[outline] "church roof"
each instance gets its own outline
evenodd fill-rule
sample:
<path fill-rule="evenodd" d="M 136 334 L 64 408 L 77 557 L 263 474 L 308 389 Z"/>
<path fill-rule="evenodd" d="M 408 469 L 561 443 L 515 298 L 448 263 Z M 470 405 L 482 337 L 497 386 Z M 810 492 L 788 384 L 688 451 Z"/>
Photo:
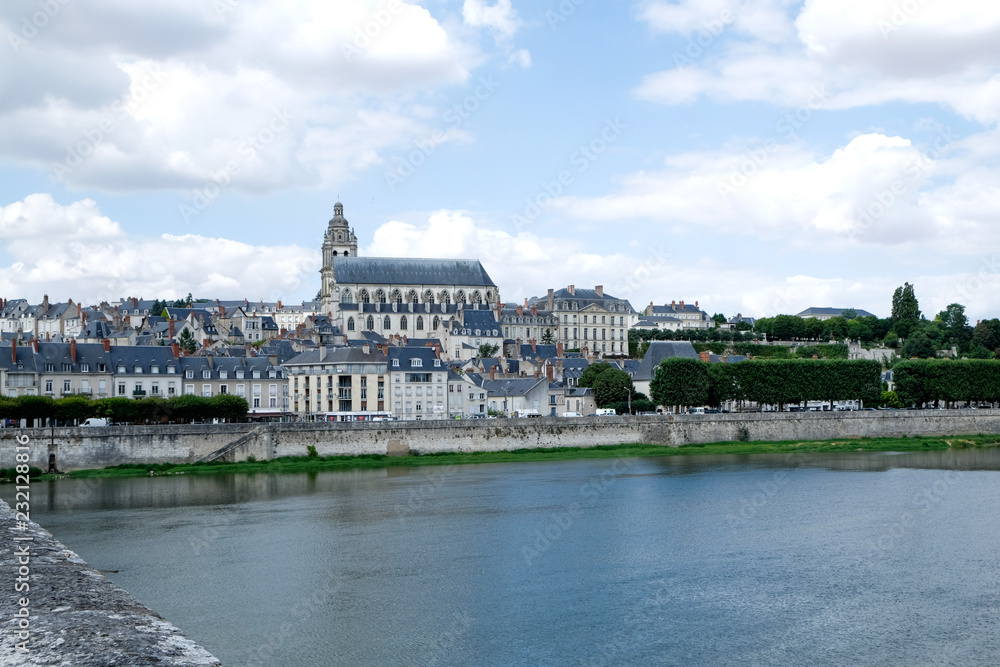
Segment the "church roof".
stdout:
<path fill-rule="evenodd" d="M 332 261 L 336 281 L 341 284 L 437 285 L 444 286 L 457 285 L 470 286 L 497 287 L 478 260 L 363 257 L 334 257 Z"/>

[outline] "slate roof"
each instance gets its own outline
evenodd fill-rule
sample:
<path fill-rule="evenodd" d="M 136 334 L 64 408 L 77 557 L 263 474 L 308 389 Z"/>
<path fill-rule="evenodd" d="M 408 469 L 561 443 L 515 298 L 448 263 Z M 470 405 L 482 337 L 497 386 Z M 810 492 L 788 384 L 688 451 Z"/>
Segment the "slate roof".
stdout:
<path fill-rule="evenodd" d="M 553 359 L 558 356 L 556 345 L 542 344 L 536 344 L 534 351 L 530 344 L 522 344 L 519 351 L 520 357 L 527 359 Z"/>
<path fill-rule="evenodd" d="M 652 341 L 649 346 L 633 378 L 640 381 L 651 380 L 656 367 L 665 359 L 675 357 L 693 359 L 700 359 L 699 355 L 689 341 Z"/>
<path fill-rule="evenodd" d="M 81 338 L 95 338 L 100 339 L 109 338 L 115 333 L 109 323 L 103 320 L 90 320 L 82 330 L 78 337 Z"/>
<path fill-rule="evenodd" d="M 523 396 L 527 394 L 539 384 L 544 382 L 547 386 L 547 379 L 543 378 L 529 378 L 519 379 L 501 379 L 493 380 L 485 379 L 482 383 L 482 387 L 487 390 L 489 396 Z"/>
<path fill-rule="evenodd" d="M 390 370 L 403 371 L 408 371 L 412 370 L 423 372 L 436 369 L 434 362 L 440 360 L 435 353 L 434 348 L 424 347 L 410 347 L 389 347 Z M 412 367 L 411 359 L 420 359 L 423 364 L 419 367 Z M 399 360 L 399 366 L 392 365 L 394 360 Z M 441 362 L 440 367 L 445 367 L 444 362 Z"/>
<path fill-rule="evenodd" d="M 809 317 L 824 316 L 836 317 L 841 315 L 844 310 L 848 310 L 848 308 L 823 308 L 811 307 L 797 314 L 797 317 L 805 318 Z M 858 317 L 864 317 L 875 316 L 871 313 L 862 309 L 854 309 Z"/>
<path fill-rule="evenodd" d="M 491 287 L 496 287 L 479 260 L 389 258 L 377 257 L 334 257 L 332 261 L 336 281 L 341 284 L 433 285 L 440 286 L 461 285 Z"/>
<path fill-rule="evenodd" d="M 369 348 L 369 353 L 365 354 L 362 347 L 336 347 L 327 345 L 325 358 L 320 359 L 320 349 L 309 350 L 301 353 L 285 362 L 285 366 L 300 365 L 312 365 L 346 363 L 386 363 L 386 358 L 378 348 L 373 346 Z"/>

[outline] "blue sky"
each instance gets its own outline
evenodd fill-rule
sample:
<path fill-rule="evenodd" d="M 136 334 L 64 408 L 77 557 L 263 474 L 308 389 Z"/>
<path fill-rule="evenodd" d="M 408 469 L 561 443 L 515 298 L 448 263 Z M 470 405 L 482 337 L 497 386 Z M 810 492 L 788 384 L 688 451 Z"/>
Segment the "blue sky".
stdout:
<path fill-rule="evenodd" d="M 367 255 L 479 257 L 509 301 L 568 285 L 603 286 L 637 306 L 686 299 L 710 311 L 765 316 L 817 306 L 854 306 L 887 316 L 893 288 L 909 280 L 929 317 L 954 300 L 966 305 L 972 319 L 1000 316 L 1000 284 L 994 259 L 1000 211 L 997 117 L 1000 112 L 1000 7 L 978 2 L 850 0 L 563 0 L 290 1 L 112 0 L 34 2 L 13 0 L 0 11 L 0 295 L 89 301 L 123 296 L 300 299 L 316 294 L 321 235 L 339 197 Z"/>

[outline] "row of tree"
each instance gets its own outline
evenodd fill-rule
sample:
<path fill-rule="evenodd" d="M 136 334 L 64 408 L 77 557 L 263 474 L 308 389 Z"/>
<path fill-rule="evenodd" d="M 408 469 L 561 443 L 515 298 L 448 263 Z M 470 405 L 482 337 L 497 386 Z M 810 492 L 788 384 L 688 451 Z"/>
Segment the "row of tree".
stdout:
<path fill-rule="evenodd" d="M 143 424 L 148 423 L 183 423 L 215 419 L 230 421 L 244 421 L 250 408 L 244 398 L 224 393 L 210 398 L 187 394 L 166 399 L 155 397 L 149 397 L 137 400 L 121 397 L 92 400 L 85 397 L 68 397 L 56 400 L 46 396 L 24 396 L 17 398 L 0 398 L 0 419 L 27 420 L 32 423 L 56 422 L 62 425 L 75 425 L 93 417 L 106 419 L 111 423 Z"/>
<path fill-rule="evenodd" d="M 814 401 L 858 400 L 875 405 L 882 398 L 881 366 L 880 362 L 861 360 L 765 360 L 749 362 L 709 364 L 696 359 L 671 358 L 659 363 L 650 386 L 651 398 L 655 404 L 677 406 L 718 405 L 726 401 L 753 402 L 759 405 L 776 405 L 781 409 L 784 405 Z"/>
<path fill-rule="evenodd" d="M 995 361 L 974 359 L 952 360 L 928 360 L 903 360 L 894 366 L 893 375 L 896 396 L 904 406 L 920 406 L 927 403 L 942 401 L 948 403 L 1000 402 L 1000 364 Z"/>

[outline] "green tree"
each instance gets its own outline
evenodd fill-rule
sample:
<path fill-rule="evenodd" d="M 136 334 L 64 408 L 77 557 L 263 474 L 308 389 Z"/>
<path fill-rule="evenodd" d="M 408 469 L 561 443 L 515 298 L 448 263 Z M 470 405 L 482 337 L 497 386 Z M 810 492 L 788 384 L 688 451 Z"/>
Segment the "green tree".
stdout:
<path fill-rule="evenodd" d="M 61 421 L 67 423 L 78 423 L 87 419 L 95 415 L 95 408 L 92 401 L 84 396 L 69 396 L 55 401 L 55 409 L 54 416 Z"/>
<path fill-rule="evenodd" d="M 915 295 L 913 286 L 907 283 L 895 290 L 892 300 L 892 314 L 893 328 L 901 338 L 906 338 L 919 322 L 921 315 L 918 301 Z"/>
<path fill-rule="evenodd" d="M 883 391 L 882 395 L 881 404 L 884 407 L 900 409 L 905 406 L 895 391 Z"/>
<path fill-rule="evenodd" d="M 848 322 L 843 317 L 837 316 L 829 319 L 823 322 L 824 337 L 830 340 L 834 340 L 841 341 L 848 337 Z"/>
<path fill-rule="evenodd" d="M 624 371 L 613 368 L 598 375 L 592 387 L 597 407 L 602 408 L 610 407 L 612 403 L 628 402 L 629 398 L 635 393 L 632 378 Z"/>
<path fill-rule="evenodd" d="M 964 350 L 972 338 L 973 330 L 968 323 L 968 319 L 965 314 L 965 308 L 962 304 L 953 303 L 948 306 L 935 317 L 935 322 L 939 324 L 943 330 L 945 342 Z"/>
<path fill-rule="evenodd" d="M 899 338 L 898 334 L 894 331 L 890 331 L 884 336 L 883 343 L 887 348 L 894 348 L 898 347 L 899 343 Z"/>
<path fill-rule="evenodd" d="M 771 337 L 776 340 L 789 341 L 805 337 L 806 327 L 805 320 L 796 316 L 788 315 L 779 315 L 774 317 L 771 326 Z"/>
<path fill-rule="evenodd" d="M 974 327 L 970 342 L 974 346 L 978 345 L 992 351 L 997 350 L 1000 345 L 1000 320 L 995 319 L 989 320 L 982 320 Z"/>
<path fill-rule="evenodd" d="M 720 313 L 715 313 L 711 319 L 718 325 L 723 325 L 727 323 L 728 319 L 724 314 Z"/>
<path fill-rule="evenodd" d="M 590 365 L 584 370 L 578 383 L 579 387 L 588 387 L 592 388 L 598 376 L 608 371 L 613 370 L 613 367 L 607 362 L 599 362 Z"/>
<path fill-rule="evenodd" d="M 186 422 L 204 420 L 212 417 L 209 401 L 210 399 L 191 394 L 184 394 L 171 398 L 168 403 L 175 419 Z"/>
<path fill-rule="evenodd" d="M 932 340 L 924 330 L 917 330 L 910 335 L 906 340 L 902 349 L 902 355 L 906 358 L 935 358 L 937 348 Z"/>
<path fill-rule="evenodd" d="M 232 422 L 245 420 L 249 409 L 248 403 L 244 398 L 230 394 L 220 394 L 209 399 L 211 412 L 214 417 Z"/>
<path fill-rule="evenodd" d="M 551 329 L 546 328 L 542 335 L 540 339 L 541 343 L 548 345 L 554 344 L 555 340 L 554 336 Z"/>
<path fill-rule="evenodd" d="M 22 396 L 17 399 L 18 407 L 20 418 L 28 420 L 31 422 L 39 421 L 37 425 L 41 425 L 41 420 L 53 418 L 55 414 L 55 402 L 51 397 L 45 396 L 30 396 Z"/>
<path fill-rule="evenodd" d="M 178 338 L 178 342 L 181 350 L 184 350 L 192 354 L 196 351 L 197 345 L 195 340 L 189 329 L 184 328 Z"/>
<path fill-rule="evenodd" d="M 675 357 L 663 360 L 655 370 L 650 386 L 651 399 L 657 404 L 667 406 L 694 406 L 708 404 L 710 383 L 707 365 L 699 360 Z"/>
<path fill-rule="evenodd" d="M 857 311 L 852 308 L 842 309 L 840 316 L 849 322 L 857 318 L 858 316 Z"/>
<path fill-rule="evenodd" d="M 478 354 L 480 358 L 491 358 L 496 355 L 500 348 L 499 345 L 486 343 L 487 344 L 481 344 L 478 349 Z"/>

